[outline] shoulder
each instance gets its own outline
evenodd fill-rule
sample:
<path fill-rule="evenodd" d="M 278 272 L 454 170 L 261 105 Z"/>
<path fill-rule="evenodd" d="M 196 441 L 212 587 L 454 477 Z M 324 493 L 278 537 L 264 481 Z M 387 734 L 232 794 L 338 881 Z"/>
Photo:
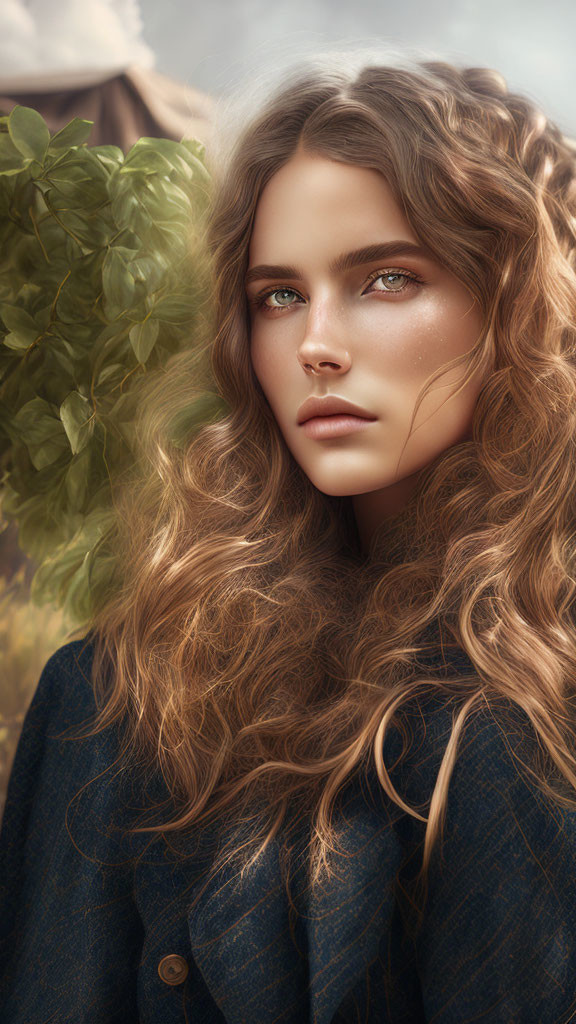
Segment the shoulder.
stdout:
<path fill-rule="evenodd" d="M 94 649 L 91 637 L 88 633 L 84 638 L 69 642 L 58 648 L 47 660 L 43 668 L 28 711 L 36 716 L 50 712 L 54 716 L 64 709 L 68 717 L 77 718 L 77 712 L 92 710 L 95 706 L 91 677 L 92 662 Z"/>
<path fill-rule="evenodd" d="M 31 786 L 33 780 L 40 779 L 44 768 L 49 765 L 50 771 L 61 775 L 68 770 L 75 771 L 73 750 L 65 750 L 59 741 L 64 736 L 91 718 L 96 708 L 90 677 L 92 658 L 92 645 L 87 645 L 86 638 L 65 644 L 57 649 L 47 660 L 42 670 L 31 700 L 25 714 L 9 778 L 9 798 L 17 787 Z"/>
<path fill-rule="evenodd" d="M 513 702 L 498 698 L 471 714 L 460 736 L 451 773 L 437 780 L 448 787 L 439 843 L 433 847 L 428 868 L 425 911 L 418 939 L 419 974 L 427 1018 L 447 1022 L 476 1019 L 563 1021 L 576 967 L 576 905 L 572 897 L 576 875 L 576 813 L 557 802 L 540 788 L 537 778 L 551 778 L 536 731 L 528 715 Z M 444 706 L 426 716 L 435 769 L 445 753 L 454 710 Z M 422 775 L 428 797 L 437 781 L 436 770 Z"/>
<path fill-rule="evenodd" d="M 396 773 L 397 787 L 406 801 L 426 816 L 435 809 L 441 790 L 446 792 L 444 811 L 440 814 L 442 851 L 456 860 L 470 848 L 494 852 L 494 844 L 517 843 L 523 845 L 553 843 L 559 832 L 576 828 L 576 813 L 565 810 L 543 791 L 538 782 L 547 766 L 542 744 L 528 715 L 515 702 L 497 696 L 469 710 L 457 735 L 460 714 L 463 710 L 463 700 L 454 701 L 435 693 L 412 703 L 401 718 L 408 737 L 407 751 Z M 411 819 L 405 827 L 412 839 L 423 838 L 425 824 Z"/>
<path fill-rule="evenodd" d="M 412 700 L 402 715 L 403 726 L 407 729 L 410 739 L 408 758 L 411 768 L 422 768 L 424 777 L 429 778 L 447 754 L 452 736 L 456 737 L 456 751 L 452 776 L 465 788 L 487 773 L 486 768 L 491 765 L 488 782 L 501 781 L 515 777 L 523 757 L 532 762 L 538 746 L 536 731 L 527 713 L 510 699 L 496 696 L 466 708 L 463 698 L 449 698 L 440 693 L 433 693 Z"/>
<path fill-rule="evenodd" d="M 72 677 L 76 678 L 80 672 L 81 676 L 90 671 L 94 649 L 94 642 L 91 634 L 87 633 L 84 637 L 66 643 L 57 649 L 47 660 L 44 671 L 61 673 L 68 678 Z"/>
<path fill-rule="evenodd" d="M 103 742 L 93 742 L 89 752 L 87 742 L 72 742 L 76 733 L 92 728 L 97 710 L 91 679 L 93 648 L 85 637 L 60 646 L 46 661 L 25 714 L 9 777 L 9 785 L 13 792 L 18 783 L 31 787 L 33 779 L 38 787 L 44 775 L 62 780 L 65 775 L 76 776 L 78 772 L 78 757 L 84 762 L 97 760 Z"/>
<path fill-rule="evenodd" d="M 4 835 L 10 831 L 24 838 L 63 835 L 70 831 L 76 841 L 78 833 L 99 829 L 104 832 L 122 804 L 124 778 L 128 784 L 128 772 L 122 771 L 120 731 L 115 724 L 100 730 L 95 729 L 97 709 L 91 679 L 93 645 L 84 638 L 62 645 L 48 658 L 25 716 L 9 777 L 2 823 Z"/>
<path fill-rule="evenodd" d="M 435 785 L 446 787 L 446 802 L 440 818 L 440 840 L 432 855 L 429 875 L 433 889 L 448 891 L 462 878 L 468 886 L 473 878 L 480 891 L 489 878 L 509 879 L 513 867 L 517 878 L 529 878 L 538 892 L 561 878 L 566 882 L 576 875 L 576 812 L 560 804 L 541 787 L 539 779 L 554 777 L 535 728 L 528 715 L 515 702 L 495 696 L 470 713 L 459 736 L 452 765 L 449 759 L 448 744 L 452 728 L 461 706 L 439 701 L 426 709 L 419 734 L 426 734 L 412 760 L 418 775 L 413 777 L 414 795 L 422 801 L 427 816 L 434 808 L 430 802 Z M 418 834 L 423 837 L 424 824 Z"/>

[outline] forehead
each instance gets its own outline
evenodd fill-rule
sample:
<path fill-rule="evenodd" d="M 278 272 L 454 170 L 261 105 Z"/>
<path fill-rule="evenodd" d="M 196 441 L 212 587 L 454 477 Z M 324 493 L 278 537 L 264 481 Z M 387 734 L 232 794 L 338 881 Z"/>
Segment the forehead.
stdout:
<path fill-rule="evenodd" d="M 378 237 L 383 241 L 396 237 L 418 242 L 384 177 L 377 170 L 313 155 L 299 153 L 275 173 L 263 190 L 258 203 L 250 243 L 250 262 L 264 262 L 297 257 L 304 248 L 323 241 L 327 249 L 340 251 L 344 246 L 358 247 Z"/>

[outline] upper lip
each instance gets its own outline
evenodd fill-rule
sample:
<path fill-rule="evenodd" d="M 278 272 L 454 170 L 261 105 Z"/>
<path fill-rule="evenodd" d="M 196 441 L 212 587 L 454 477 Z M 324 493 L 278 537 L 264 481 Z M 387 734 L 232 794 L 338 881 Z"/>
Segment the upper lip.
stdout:
<path fill-rule="evenodd" d="M 298 423 L 300 424 L 311 418 L 316 417 L 328 416 L 339 413 L 346 413 L 372 420 L 377 419 L 371 413 L 349 401 L 334 395 L 329 395 L 323 398 L 311 397 L 307 398 L 301 406 L 298 412 Z"/>

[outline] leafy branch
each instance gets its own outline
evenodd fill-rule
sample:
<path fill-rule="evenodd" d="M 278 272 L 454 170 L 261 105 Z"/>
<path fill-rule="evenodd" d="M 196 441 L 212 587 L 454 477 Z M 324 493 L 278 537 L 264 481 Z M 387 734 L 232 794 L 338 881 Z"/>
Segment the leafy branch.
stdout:
<path fill-rule="evenodd" d="M 191 254 L 190 240 L 208 199 L 209 176 L 204 163 L 204 147 L 196 140 L 141 139 L 125 154 L 115 146 L 86 146 L 92 123 L 77 118 L 52 137 L 39 112 L 19 106 L 0 120 L 0 501 L 2 518 L 17 522 L 20 547 L 38 564 L 31 595 L 37 603 L 52 602 L 78 622 L 89 619 L 93 590 L 106 586 L 111 574 L 104 543 L 114 521 L 112 484 L 133 462 L 136 445 L 132 424 L 136 418 L 139 383 L 148 373 L 164 366 L 171 356 L 192 344 L 199 321 L 203 269 Z"/>

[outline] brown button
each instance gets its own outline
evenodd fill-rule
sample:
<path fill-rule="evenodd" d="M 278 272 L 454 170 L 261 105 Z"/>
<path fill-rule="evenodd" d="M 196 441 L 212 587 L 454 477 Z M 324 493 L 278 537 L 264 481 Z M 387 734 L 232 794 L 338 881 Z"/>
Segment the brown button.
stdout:
<path fill-rule="evenodd" d="M 171 954 L 162 958 L 158 965 L 158 972 L 161 979 L 166 983 L 173 986 L 181 984 L 186 979 L 189 969 L 188 964 L 185 958 L 176 954 Z"/>

